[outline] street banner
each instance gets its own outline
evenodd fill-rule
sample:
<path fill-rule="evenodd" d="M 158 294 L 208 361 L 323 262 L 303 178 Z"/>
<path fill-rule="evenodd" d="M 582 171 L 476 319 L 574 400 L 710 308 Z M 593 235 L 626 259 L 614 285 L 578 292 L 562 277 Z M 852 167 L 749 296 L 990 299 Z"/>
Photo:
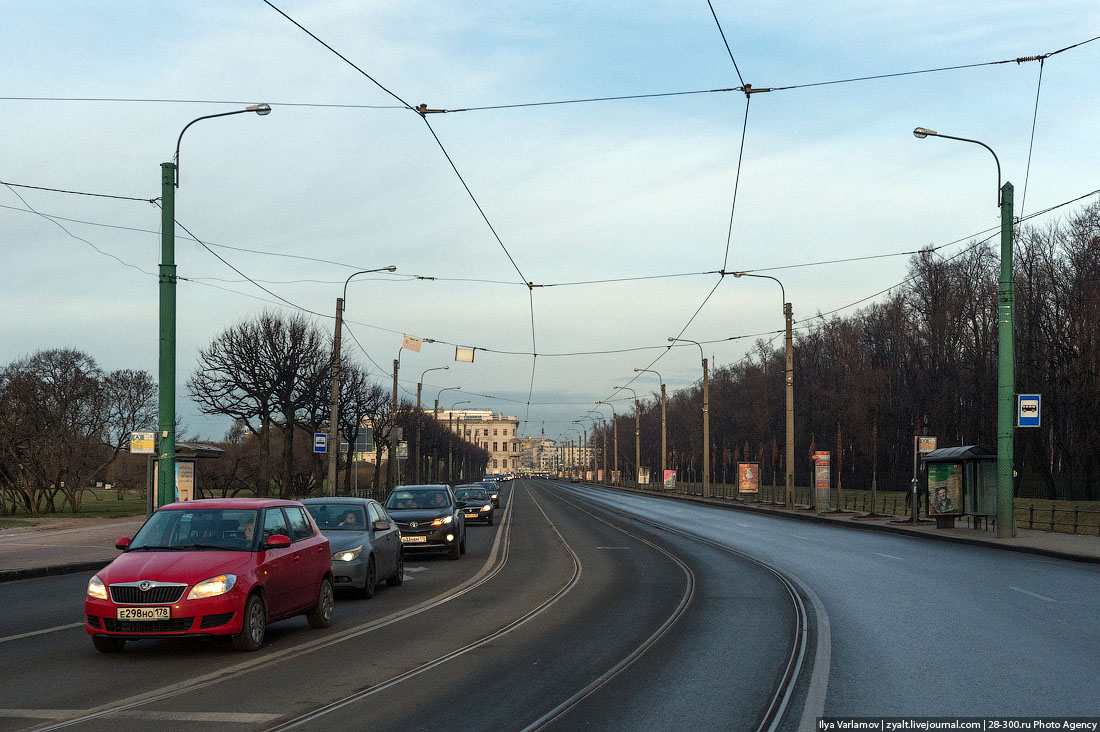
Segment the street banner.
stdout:
<path fill-rule="evenodd" d="M 455 361 L 458 362 L 473 363 L 474 361 L 475 348 L 468 348 L 457 346 L 455 354 Z"/>
<path fill-rule="evenodd" d="M 149 431 L 136 431 L 130 433 L 130 450 L 131 454 L 155 454 L 155 432 Z"/>
<path fill-rule="evenodd" d="M 664 475 L 663 484 L 665 489 L 672 490 L 676 488 L 676 470 L 665 470 Z"/>
<path fill-rule="evenodd" d="M 421 345 L 423 341 L 422 340 L 405 334 L 404 337 L 402 348 L 408 350 L 416 352 L 420 352 Z"/>
<path fill-rule="evenodd" d="M 816 451 L 813 457 L 815 465 L 815 507 L 818 512 L 825 512 L 829 510 L 831 487 L 830 453 L 826 451 Z"/>
<path fill-rule="evenodd" d="M 759 494 L 759 485 L 760 467 L 759 463 L 752 463 L 740 462 L 737 464 L 738 470 L 738 493 L 745 494 Z"/>

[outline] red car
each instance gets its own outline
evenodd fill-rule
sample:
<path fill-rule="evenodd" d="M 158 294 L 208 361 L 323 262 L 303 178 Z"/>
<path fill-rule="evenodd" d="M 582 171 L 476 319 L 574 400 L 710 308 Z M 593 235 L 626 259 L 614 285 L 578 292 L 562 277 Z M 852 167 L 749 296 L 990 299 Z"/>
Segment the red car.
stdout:
<path fill-rule="evenodd" d="M 85 603 L 86 628 L 97 651 L 119 652 L 128 640 L 175 637 L 228 636 L 237 650 L 254 651 L 262 645 L 267 623 L 305 613 L 312 628 L 329 627 L 334 601 L 330 546 L 302 505 L 296 501 L 261 499 L 211 499 L 174 503 L 161 507 L 144 523 L 132 540 L 124 536 L 116 545 L 124 553 L 90 579 Z"/>

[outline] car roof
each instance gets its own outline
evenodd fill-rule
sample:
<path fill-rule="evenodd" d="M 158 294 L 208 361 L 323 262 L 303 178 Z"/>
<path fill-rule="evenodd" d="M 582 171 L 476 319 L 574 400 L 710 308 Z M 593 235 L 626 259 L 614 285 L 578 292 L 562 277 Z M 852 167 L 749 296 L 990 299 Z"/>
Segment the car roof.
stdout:
<path fill-rule="evenodd" d="M 284 499 L 258 498 L 214 498 L 212 499 L 203 499 L 175 502 L 161 506 L 159 510 L 200 509 L 204 508 L 213 509 L 223 509 L 227 508 L 240 509 L 256 509 L 280 506 L 300 506 L 300 502 Z"/>
<path fill-rule="evenodd" d="M 405 490 L 411 490 L 415 491 L 422 490 L 432 490 L 449 489 L 449 486 L 442 484 L 426 484 L 424 485 L 406 485 L 398 486 L 393 489 L 394 491 Z"/>
<path fill-rule="evenodd" d="M 347 504 L 365 505 L 374 501 L 368 498 L 345 496 L 333 496 L 331 497 L 319 497 L 303 499 L 299 502 L 306 505 L 313 505 L 320 504 L 324 505 Z"/>

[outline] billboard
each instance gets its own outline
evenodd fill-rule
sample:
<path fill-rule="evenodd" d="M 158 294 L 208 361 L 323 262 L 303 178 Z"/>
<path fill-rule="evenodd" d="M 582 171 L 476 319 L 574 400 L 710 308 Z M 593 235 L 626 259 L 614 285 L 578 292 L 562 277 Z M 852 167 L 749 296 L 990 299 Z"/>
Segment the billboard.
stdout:
<path fill-rule="evenodd" d="M 759 463 L 748 463 L 740 462 L 737 464 L 738 472 L 738 493 L 743 494 L 759 494 L 760 482 L 759 483 L 760 471 L 760 467 Z"/>
<path fill-rule="evenodd" d="M 663 485 L 665 489 L 672 490 L 676 487 L 676 470 L 664 470 Z"/>

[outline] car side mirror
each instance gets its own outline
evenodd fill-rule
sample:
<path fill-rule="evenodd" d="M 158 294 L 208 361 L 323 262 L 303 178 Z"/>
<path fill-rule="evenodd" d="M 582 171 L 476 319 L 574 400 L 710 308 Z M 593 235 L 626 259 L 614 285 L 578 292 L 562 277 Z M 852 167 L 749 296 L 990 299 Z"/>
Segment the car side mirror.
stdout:
<path fill-rule="evenodd" d="M 387 521 L 379 520 L 374 522 L 373 526 L 374 530 L 379 531 L 383 531 L 391 529 L 391 524 Z"/>
<path fill-rule="evenodd" d="M 270 549 L 290 547 L 291 541 L 288 536 L 280 534 L 276 534 L 267 538 L 265 542 L 266 548 Z"/>
<path fill-rule="evenodd" d="M 117 540 L 115 545 L 116 549 L 124 551 L 129 547 L 131 541 L 130 537 L 122 537 Z"/>
<path fill-rule="evenodd" d="M 466 507 L 468 502 L 464 501 L 456 501 L 456 508 L 461 509 Z"/>

